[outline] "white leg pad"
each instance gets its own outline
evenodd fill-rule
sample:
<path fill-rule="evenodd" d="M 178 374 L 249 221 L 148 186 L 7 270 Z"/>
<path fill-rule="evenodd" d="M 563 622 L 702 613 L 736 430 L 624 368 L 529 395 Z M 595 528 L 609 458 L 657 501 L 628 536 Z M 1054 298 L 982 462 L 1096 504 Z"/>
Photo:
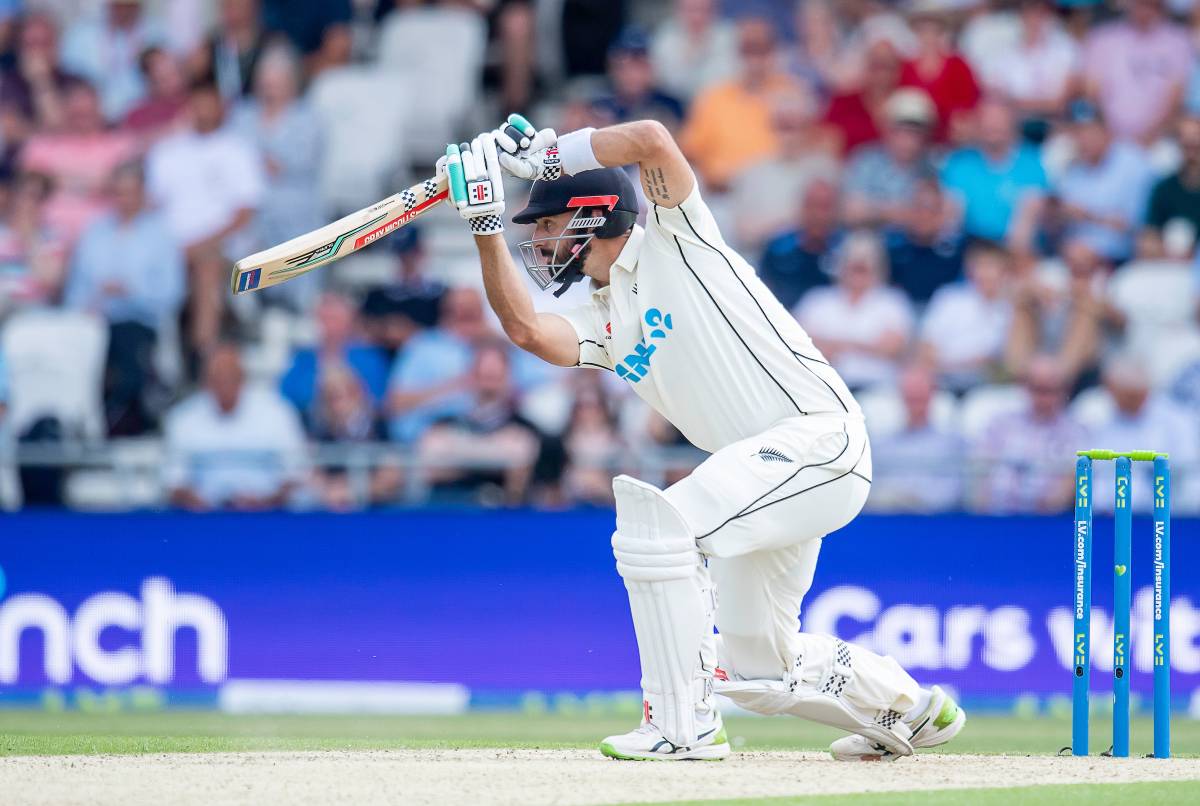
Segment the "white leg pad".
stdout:
<path fill-rule="evenodd" d="M 911 732 L 900 717 L 917 703 L 918 689 L 916 682 L 891 658 L 880 656 L 827 635 L 801 634 L 801 653 L 783 680 L 748 680 L 716 681 L 716 692 L 726 696 L 745 709 L 764 714 L 788 714 L 855 733 L 882 744 L 899 755 L 912 755 Z"/>
<path fill-rule="evenodd" d="M 712 672 L 716 665 L 713 629 L 714 602 L 711 583 L 693 534 L 680 514 L 657 488 L 623 475 L 612 481 L 616 502 L 616 528 L 612 540 L 617 569 L 624 581 L 628 592 L 641 663 L 642 683 L 648 717 L 670 742 L 684 747 L 695 742 L 697 735 L 697 712 L 711 707 Z"/>

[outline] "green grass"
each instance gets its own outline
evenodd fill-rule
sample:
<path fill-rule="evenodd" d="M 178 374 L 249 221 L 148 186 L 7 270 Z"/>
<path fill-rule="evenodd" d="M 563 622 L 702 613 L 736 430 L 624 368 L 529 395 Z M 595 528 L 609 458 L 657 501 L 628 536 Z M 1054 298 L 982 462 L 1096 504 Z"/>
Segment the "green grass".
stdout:
<path fill-rule="evenodd" d="M 0 710 L 0 755 L 52 755 L 73 754 L 413 748 L 418 747 L 596 747 L 603 736 L 627 730 L 636 722 L 636 716 L 479 713 L 450 717 L 352 716 L 245 716 L 196 711 L 91 713 Z M 1053 754 L 1070 741 L 1068 719 L 972 716 L 962 735 L 945 749 L 959 753 Z M 733 718 L 727 720 L 729 735 L 736 749 L 825 749 L 838 732 L 791 718 Z M 1177 718 L 1173 726 L 1173 750 L 1176 755 L 1200 756 L 1200 721 Z M 1150 752 L 1152 731 L 1149 720 L 1137 719 L 1133 725 L 1132 752 L 1138 755 Z M 1111 724 L 1096 718 L 1092 726 L 1092 747 L 1095 752 L 1107 748 Z"/>
<path fill-rule="evenodd" d="M 792 797 L 690 801 L 673 801 L 669 806 L 859 806 L 961 806 L 968 803 L 972 806 L 1074 806 L 1127 806 L 1134 803 L 1145 803 L 1157 806 L 1190 806 L 1200 800 L 1200 782 L 1182 781 L 1091 785 L 1054 785 L 1031 787 L 929 790 L 922 791 Z"/>

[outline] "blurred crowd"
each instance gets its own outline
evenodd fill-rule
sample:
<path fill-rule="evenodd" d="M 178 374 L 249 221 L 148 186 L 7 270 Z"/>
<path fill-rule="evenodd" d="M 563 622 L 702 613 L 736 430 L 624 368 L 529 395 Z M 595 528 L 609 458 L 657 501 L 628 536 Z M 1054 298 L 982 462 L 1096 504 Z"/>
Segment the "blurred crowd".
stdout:
<path fill-rule="evenodd" d="M 429 175 L 439 149 L 519 110 L 559 131 L 653 117 L 674 131 L 730 244 L 743 253 L 856 392 L 869 418 L 876 474 L 869 507 L 891 511 L 1057 512 L 1071 506 L 1073 451 L 1085 447 L 1169 450 L 1183 501 L 1200 501 L 1200 2 L 1192 0 L 495 0 L 0 0 L 0 436 L 24 455 L 58 445 L 154 443 L 163 456 L 160 501 L 191 509 L 385 505 L 402 499 L 553 506 L 610 502 L 613 472 L 652 470 L 664 485 L 704 458 L 608 373 L 551 369 L 507 346 L 485 304 L 462 222 L 434 213 L 347 261 L 275 288 L 234 299 L 227 290 L 231 261 L 309 230 Z M 67 461 L 22 464 L 17 502 L 70 504 Z M 346 458 L 355 446 L 372 449 L 354 484 Z M 580 288 L 540 306 L 578 305 L 588 290 Z M 1135 480 L 1135 505 L 1146 506 L 1150 485 Z"/>

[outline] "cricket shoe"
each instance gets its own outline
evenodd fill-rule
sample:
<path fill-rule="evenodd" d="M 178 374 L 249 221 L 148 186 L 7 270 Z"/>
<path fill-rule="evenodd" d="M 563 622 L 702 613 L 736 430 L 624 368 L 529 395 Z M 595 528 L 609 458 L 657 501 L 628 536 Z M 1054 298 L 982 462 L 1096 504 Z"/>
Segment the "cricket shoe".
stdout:
<path fill-rule="evenodd" d="M 695 741 L 685 746 L 675 745 L 663 736 L 662 732 L 651 722 L 644 722 L 636 729 L 628 733 L 607 737 L 600 745 L 601 754 L 614 759 L 637 761 L 660 760 L 664 761 L 701 760 L 717 761 L 726 758 L 731 752 L 721 717 L 718 712 L 711 718 L 700 723 L 698 736 Z"/>
<path fill-rule="evenodd" d="M 913 734 L 910 741 L 914 749 L 929 748 L 947 743 L 961 731 L 966 721 L 966 712 L 942 689 L 936 685 L 930 690 L 929 705 L 923 712 L 908 722 L 911 726 Z M 838 761 L 893 761 L 900 756 L 882 745 L 857 734 L 853 734 L 834 741 L 830 748 L 831 755 Z"/>

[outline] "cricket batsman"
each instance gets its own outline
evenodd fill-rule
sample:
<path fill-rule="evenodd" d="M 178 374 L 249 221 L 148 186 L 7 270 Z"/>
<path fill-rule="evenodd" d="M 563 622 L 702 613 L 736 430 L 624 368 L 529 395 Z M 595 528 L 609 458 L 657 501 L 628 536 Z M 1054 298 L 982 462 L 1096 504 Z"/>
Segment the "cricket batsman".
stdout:
<path fill-rule="evenodd" d="M 644 710 L 640 727 L 602 741 L 602 754 L 619 759 L 721 759 L 731 753 L 714 692 L 755 713 L 793 715 L 847 731 L 830 749 L 840 760 L 890 760 L 951 740 L 964 726 L 966 714 L 940 687 L 922 688 L 896 661 L 828 635 L 799 632 L 798 618 L 825 536 L 847 525 L 862 509 L 872 480 L 871 455 L 861 409 L 839 376 L 745 260 L 725 243 L 688 163 L 668 131 L 656 121 L 642 121 L 557 135 L 513 115 L 504 126 L 448 149 L 437 170 L 449 180 L 451 205 L 469 223 L 478 251 L 487 298 L 512 343 L 554 365 L 611 370 L 709 456 L 690 476 L 664 490 L 625 475 L 613 479 L 617 518 L 611 546 L 627 590 L 640 657 Z M 563 314 L 537 312 L 502 236 L 504 204 L 501 170 L 533 182 L 528 205 L 512 221 L 534 228 L 519 250 L 526 270 L 543 290 L 556 286 L 555 296 L 586 277 L 592 284 L 590 303 Z M 644 228 L 637 224 L 638 198 L 623 166 L 636 165 L 649 207 Z"/>

